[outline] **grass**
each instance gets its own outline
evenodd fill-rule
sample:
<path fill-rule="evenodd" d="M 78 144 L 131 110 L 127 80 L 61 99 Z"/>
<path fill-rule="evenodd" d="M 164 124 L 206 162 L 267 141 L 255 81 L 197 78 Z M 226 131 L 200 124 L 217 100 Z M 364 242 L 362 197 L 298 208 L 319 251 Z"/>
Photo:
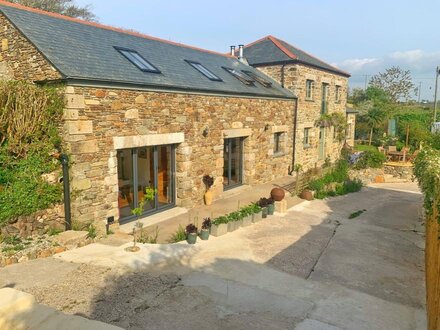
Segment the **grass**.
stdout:
<path fill-rule="evenodd" d="M 372 146 L 368 145 L 364 145 L 356 144 L 358 145 L 354 145 L 356 146 L 354 147 L 356 151 L 376 151 L 378 150 L 376 146 L 370 145 Z"/>
<path fill-rule="evenodd" d="M 167 241 L 170 243 L 175 243 L 186 240 L 186 236 L 185 229 L 181 226 L 183 225 L 179 225 L 179 226 L 175 233 L 171 235 L 170 239 Z"/>
<path fill-rule="evenodd" d="M 363 210 L 359 210 L 350 214 L 348 218 L 351 219 L 353 219 L 359 216 L 366 211 L 364 208 Z"/>

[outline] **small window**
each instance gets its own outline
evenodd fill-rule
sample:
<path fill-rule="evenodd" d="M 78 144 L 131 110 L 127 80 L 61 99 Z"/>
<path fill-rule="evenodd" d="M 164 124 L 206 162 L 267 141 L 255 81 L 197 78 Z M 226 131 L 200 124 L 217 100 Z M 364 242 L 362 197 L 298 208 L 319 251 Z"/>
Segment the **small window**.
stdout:
<path fill-rule="evenodd" d="M 304 134 L 303 143 L 304 147 L 309 147 L 310 145 L 310 132 L 311 128 L 305 128 L 304 130 Z"/>
<path fill-rule="evenodd" d="M 276 132 L 274 135 L 274 154 L 279 154 L 283 153 L 282 143 L 283 133 L 284 132 Z"/>
<path fill-rule="evenodd" d="M 341 100 L 341 86 L 338 86 L 337 84 L 335 92 L 335 100 L 336 102 L 340 102 Z"/>
<path fill-rule="evenodd" d="M 119 52 L 132 63 L 142 71 L 147 72 L 157 73 L 161 73 L 157 68 L 145 59 L 136 51 L 128 49 L 117 47 L 114 48 Z"/>
<path fill-rule="evenodd" d="M 253 72 L 252 71 L 242 70 L 242 72 L 262 85 L 268 88 L 272 86 L 272 83 L 269 81 L 265 79 Z"/>
<path fill-rule="evenodd" d="M 313 95 L 314 81 L 312 80 L 306 80 L 306 99 L 309 100 L 313 100 Z"/>
<path fill-rule="evenodd" d="M 201 64 L 200 63 L 187 60 L 184 60 L 197 70 L 209 79 L 213 81 L 222 81 L 221 79 Z"/>
<path fill-rule="evenodd" d="M 240 71 L 233 69 L 225 67 L 222 68 L 239 80 L 244 84 L 250 86 L 255 86 L 254 83 L 254 79 L 253 79 L 244 73 Z"/>

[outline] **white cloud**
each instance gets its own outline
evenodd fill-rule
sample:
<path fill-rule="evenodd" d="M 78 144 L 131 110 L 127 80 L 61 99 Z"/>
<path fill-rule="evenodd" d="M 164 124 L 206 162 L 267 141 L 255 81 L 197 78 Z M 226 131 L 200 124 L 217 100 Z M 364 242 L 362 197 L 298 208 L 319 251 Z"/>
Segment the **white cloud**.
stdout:
<path fill-rule="evenodd" d="M 429 52 L 417 49 L 412 50 L 396 51 L 381 57 L 373 58 L 361 58 L 347 59 L 335 65 L 352 74 L 352 78 L 350 78 L 350 83 L 351 87 L 364 87 L 366 77 L 368 79 L 379 72 L 383 72 L 388 68 L 392 66 L 398 66 L 405 70 L 410 70 L 413 77 L 413 83 L 417 86 L 422 82 L 422 98 L 433 99 L 435 72 L 435 67 L 440 65 L 440 51 Z"/>

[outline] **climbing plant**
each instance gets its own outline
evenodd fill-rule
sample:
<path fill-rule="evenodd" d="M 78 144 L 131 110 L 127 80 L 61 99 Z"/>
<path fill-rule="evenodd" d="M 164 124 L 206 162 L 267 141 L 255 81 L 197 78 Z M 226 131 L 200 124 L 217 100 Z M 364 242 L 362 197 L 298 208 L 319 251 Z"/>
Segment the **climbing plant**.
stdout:
<path fill-rule="evenodd" d="M 440 211 L 440 150 L 430 149 L 432 148 L 426 148 L 420 152 L 415 161 L 414 173 L 418 180 L 419 185 L 424 194 L 424 206 L 428 216 L 432 216 L 435 207 Z M 440 224 L 440 217 L 438 217 L 438 220 Z"/>
<path fill-rule="evenodd" d="M 315 125 L 316 126 L 330 127 L 333 126 L 336 132 L 336 137 L 339 142 L 343 141 L 345 137 L 345 131 L 347 127 L 347 123 L 346 118 L 342 113 L 334 112 L 335 113 L 327 114 L 322 114 L 318 120 L 316 120 Z"/>
<path fill-rule="evenodd" d="M 18 216 L 31 214 L 39 210 L 47 208 L 62 200 L 62 190 L 60 184 L 47 182 L 42 176 L 60 168 L 59 160 L 53 156 L 61 151 L 61 139 L 59 131 L 64 105 L 64 98 L 57 87 L 43 87 L 20 81 L 0 81 L 0 227 L 7 222 L 13 222 Z"/>

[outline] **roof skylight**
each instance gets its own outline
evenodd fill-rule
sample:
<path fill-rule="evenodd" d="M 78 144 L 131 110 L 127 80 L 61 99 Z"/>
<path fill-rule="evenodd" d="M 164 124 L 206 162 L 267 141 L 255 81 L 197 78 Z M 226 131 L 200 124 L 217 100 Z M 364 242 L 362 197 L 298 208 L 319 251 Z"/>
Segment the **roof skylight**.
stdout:
<path fill-rule="evenodd" d="M 142 71 L 147 72 L 158 73 L 162 73 L 157 68 L 141 56 L 137 51 L 129 49 L 117 47 L 114 48 L 119 52 L 132 63 Z"/>
<path fill-rule="evenodd" d="M 254 83 L 255 80 L 253 79 L 249 76 L 242 72 L 235 69 L 227 68 L 228 67 L 223 67 L 223 69 L 230 73 L 232 75 L 239 80 L 244 84 L 250 86 L 255 86 Z"/>
<path fill-rule="evenodd" d="M 185 61 L 201 73 L 209 79 L 213 81 L 222 81 L 218 76 L 213 73 L 201 64 L 197 62 L 186 60 Z"/>
<path fill-rule="evenodd" d="M 255 73 L 251 71 L 246 70 L 242 70 L 242 72 L 246 74 L 248 76 L 252 78 L 263 86 L 268 88 L 272 86 L 272 84 L 271 82 L 267 80 Z"/>

